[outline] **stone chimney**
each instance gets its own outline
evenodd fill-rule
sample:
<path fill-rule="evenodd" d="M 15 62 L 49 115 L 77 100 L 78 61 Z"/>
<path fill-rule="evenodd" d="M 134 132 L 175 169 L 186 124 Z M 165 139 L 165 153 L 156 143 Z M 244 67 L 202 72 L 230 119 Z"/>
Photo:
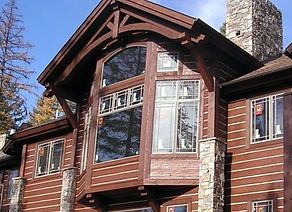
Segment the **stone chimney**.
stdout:
<path fill-rule="evenodd" d="M 229 39 L 245 50 L 256 58 L 261 61 L 265 61 L 273 58 L 282 53 L 283 43 L 283 37 L 282 16 L 281 12 L 277 9 L 275 5 L 268 0 L 227 0 L 226 35 Z"/>

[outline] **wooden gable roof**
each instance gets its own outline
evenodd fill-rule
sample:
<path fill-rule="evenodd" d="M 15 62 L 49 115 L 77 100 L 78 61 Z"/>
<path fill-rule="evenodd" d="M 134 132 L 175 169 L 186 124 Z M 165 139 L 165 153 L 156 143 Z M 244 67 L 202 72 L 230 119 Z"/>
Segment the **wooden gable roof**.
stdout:
<path fill-rule="evenodd" d="M 85 65 L 89 58 L 100 54 L 110 46 L 126 37 L 137 36 L 142 34 L 153 33 L 182 44 L 190 42 L 194 44 L 202 43 L 201 46 L 205 43 L 212 44 L 212 49 L 208 51 L 221 52 L 231 60 L 238 64 L 243 75 L 244 74 L 263 65 L 250 55 L 199 19 L 188 16 L 145 0 L 102 0 L 50 63 L 41 74 L 38 78 L 39 82 L 48 88 L 52 86 L 57 86 L 62 87 L 62 84 L 71 83 L 72 77 L 76 73 L 81 71 L 81 67 Z"/>

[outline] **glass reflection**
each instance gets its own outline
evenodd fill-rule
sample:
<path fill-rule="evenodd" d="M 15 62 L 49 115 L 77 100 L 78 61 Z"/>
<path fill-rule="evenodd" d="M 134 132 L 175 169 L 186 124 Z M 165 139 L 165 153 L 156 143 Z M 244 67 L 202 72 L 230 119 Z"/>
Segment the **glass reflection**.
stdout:
<path fill-rule="evenodd" d="M 99 118 L 99 122 L 98 139 L 96 147 L 96 153 L 95 162 L 102 162 L 122 158 L 139 154 L 140 139 L 140 135 L 142 115 L 142 106 L 137 107 L 122 111 L 107 115 Z"/>
<path fill-rule="evenodd" d="M 146 53 L 146 49 L 147 48 L 139 46 L 141 47 L 134 47 L 128 48 L 118 53 L 111 58 L 104 64 L 102 84 L 104 86 L 102 87 L 107 86 L 123 80 L 128 79 L 132 77 L 140 75 L 145 72 Z"/>

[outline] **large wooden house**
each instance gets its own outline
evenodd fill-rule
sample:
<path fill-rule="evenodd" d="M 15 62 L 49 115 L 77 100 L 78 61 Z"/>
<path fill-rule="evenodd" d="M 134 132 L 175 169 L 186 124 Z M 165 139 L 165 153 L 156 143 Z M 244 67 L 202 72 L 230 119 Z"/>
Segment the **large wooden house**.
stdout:
<path fill-rule="evenodd" d="M 281 44 L 256 49 L 256 54 L 251 55 L 199 19 L 193 18 L 145 0 L 102 0 L 37 79 L 46 88 L 45 96 L 56 95 L 67 117 L 39 126 L 20 130 L 10 136 L 0 153 L 1 203 L 1 211 L 83 211 L 156 212 L 201 212 L 242 211 L 259 212 L 292 211 L 292 155 L 291 148 L 292 128 L 291 117 L 292 47 L 286 49 L 285 54 L 281 54 Z M 246 37 L 241 25 L 227 22 L 227 32 L 240 46 L 240 39 Z M 275 28 L 267 36 L 271 38 L 282 37 Z M 274 6 L 263 0 L 252 0 L 261 2 L 266 7 L 271 7 L 268 11 L 275 10 Z M 77 103 L 76 111 L 69 106 L 68 100 Z M 252 45 L 265 46 L 263 35 L 261 40 Z M 271 56 L 275 58 L 267 63 L 259 61 Z M 230 4 L 239 1 L 229 0 Z M 258 49 L 264 52 L 260 55 Z"/>

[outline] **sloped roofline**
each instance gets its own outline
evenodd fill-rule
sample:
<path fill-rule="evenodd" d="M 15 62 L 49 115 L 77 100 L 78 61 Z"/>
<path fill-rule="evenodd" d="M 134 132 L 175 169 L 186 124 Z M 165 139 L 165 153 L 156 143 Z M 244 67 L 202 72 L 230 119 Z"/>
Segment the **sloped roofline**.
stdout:
<path fill-rule="evenodd" d="M 102 0 L 85 20 L 52 60 L 40 75 L 38 78 L 39 83 L 43 85 L 47 84 L 47 79 L 51 76 L 54 71 L 66 56 L 70 54 L 79 39 L 81 39 L 90 27 L 108 6 L 115 3 L 121 3 L 139 10 L 143 11 L 172 23 L 187 30 L 191 31 L 195 33 L 201 31 L 205 33 L 213 39 L 215 44 L 220 46 L 218 47 L 225 51 L 226 51 L 225 46 L 230 50 L 231 49 L 236 52 L 236 56 L 231 53 L 234 57 L 243 57 L 245 62 L 245 65 L 250 67 L 251 70 L 261 67 L 263 64 L 232 42 L 224 36 L 219 33 L 201 20 L 181 13 L 157 4 L 146 0 Z"/>

